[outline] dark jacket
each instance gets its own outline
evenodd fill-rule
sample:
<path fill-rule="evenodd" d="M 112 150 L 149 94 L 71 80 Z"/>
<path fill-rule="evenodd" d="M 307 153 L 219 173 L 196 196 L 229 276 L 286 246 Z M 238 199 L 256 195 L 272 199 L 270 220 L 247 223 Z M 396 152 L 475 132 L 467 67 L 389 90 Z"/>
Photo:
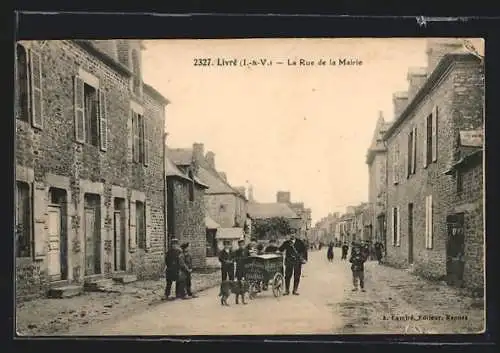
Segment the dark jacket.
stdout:
<path fill-rule="evenodd" d="M 307 261 L 307 255 L 308 257 L 307 249 L 303 241 L 299 239 L 295 239 L 295 242 L 292 246 L 292 242 L 289 240 L 285 241 L 278 249 L 280 252 L 285 251 L 285 263 L 295 263 L 300 262 L 300 258 L 301 258 Z"/>
<path fill-rule="evenodd" d="M 327 252 L 327 256 L 328 258 L 332 258 L 334 257 L 333 246 L 330 245 L 328 248 Z"/>
<path fill-rule="evenodd" d="M 221 250 L 219 254 L 219 260 L 221 264 L 221 267 L 226 269 L 234 266 L 234 255 L 233 251 L 226 252 L 225 250 Z"/>
<path fill-rule="evenodd" d="M 178 280 L 179 273 L 180 269 L 180 257 L 181 251 L 177 249 L 171 248 L 167 251 L 165 259 L 166 268 L 166 272 L 165 274 L 167 279 L 174 281 Z"/>
<path fill-rule="evenodd" d="M 349 261 L 352 263 L 351 268 L 352 271 L 364 271 L 364 263 L 366 260 L 366 258 L 360 253 L 357 254 L 353 253 Z"/>
<path fill-rule="evenodd" d="M 349 249 L 349 246 L 347 245 L 342 245 L 342 251 L 345 253 L 347 253 Z"/>
<path fill-rule="evenodd" d="M 238 249 L 233 253 L 233 257 L 235 262 L 236 268 L 236 276 L 239 277 L 244 277 L 244 266 L 245 260 L 248 256 L 248 251 L 245 247 L 244 249 Z"/>
<path fill-rule="evenodd" d="M 264 252 L 267 253 L 274 253 L 278 251 L 279 250 L 278 246 L 274 245 L 269 245 L 265 248 Z"/>

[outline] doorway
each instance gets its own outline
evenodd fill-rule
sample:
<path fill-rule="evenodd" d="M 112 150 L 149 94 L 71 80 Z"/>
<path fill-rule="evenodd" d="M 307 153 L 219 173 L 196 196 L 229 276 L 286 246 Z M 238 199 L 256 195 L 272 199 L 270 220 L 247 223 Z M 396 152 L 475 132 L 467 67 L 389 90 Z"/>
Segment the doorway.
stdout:
<path fill-rule="evenodd" d="M 101 274 L 101 248 L 100 225 L 100 196 L 93 194 L 86 194 L 85 197 L 84 221 L 85 245 L 85 275 L 88 276 L 99 274 Z"/>
<path fill-rule="evenodd" d="M 414 207 L 413 203 L 409 203 L 408 206 L 408 262 L 410 265 L 413 264 L 414 260 L 414 231 L 413 227 L 414 217 Z"/>
<path fill-rule="evenodd" d="M 464 224 L 464 213 L 460 213 L 447 216 L 447 260 L 446 264 L 447 276 L 447 284 L 460 286 L 462 284 L 465 258 L 465 247 Z"/>
<path fill-rule="evenodd" d="M 126 271 L 126 250 L 125 227 L 125 200 L 120 198 L 115 198 L 114 203 L 114 271 Z"/>
<path fill-rule="evenodd" d="M 66 193 L 65 189 L 51 188 L 49 189 L 50 201 L 48 208 L 48 247 L 47 266 L 48 275 L 51 281 L 68 280 L 68 255 L 67 226 L 67 208 Z"/>

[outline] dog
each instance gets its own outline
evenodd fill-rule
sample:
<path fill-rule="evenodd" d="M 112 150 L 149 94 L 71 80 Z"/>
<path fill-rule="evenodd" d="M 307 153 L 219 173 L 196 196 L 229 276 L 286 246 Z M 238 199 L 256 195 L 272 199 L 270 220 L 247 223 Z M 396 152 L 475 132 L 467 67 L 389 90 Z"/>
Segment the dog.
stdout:
<path fill-rule="evenodd" d="M 236 280 L 234 281 L 228 280 L 221 282 L 220 289 L 219 297 L 221 298 L 221 305 L 229 306 L 227 299 L 230 297 L 231 293 L 235 294 L 235 303 L 239 305 L 239 297 L 241 297 L 243 304 L 247 304 L 245 300 L 245 294 L 249 292 L 249 284 L 244 280 Z"/>

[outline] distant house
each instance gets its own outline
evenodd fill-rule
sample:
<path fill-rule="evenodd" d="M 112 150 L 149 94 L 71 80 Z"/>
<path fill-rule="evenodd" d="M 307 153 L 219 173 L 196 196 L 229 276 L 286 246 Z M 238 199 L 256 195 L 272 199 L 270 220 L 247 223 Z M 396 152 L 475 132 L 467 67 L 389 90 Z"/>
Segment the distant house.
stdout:
<path fill-rule="evenodd" d="M 171 157 L 177 166 L 185 166 L 192 165 L 201 181 L 207 186 L 204 195 L 205 214 L 219 226 L 214 238 L 219 239 L 219 234 L 225 233 L 220 229 L 227 228 L 240 228 L 243 233 L 248 228 L 247 213 L 247 201 L 244 187 L 233 187 L 228 183 L 226 174 L 222 172 L 218 172 L 215 167 L 214 153 L 209 151 L 204 155 L 204 145 L 200 143 L 194 143 L 192 149 L 171 149 Z M 211 234 L 213 234 L 213 229 L 207 229 L 210 242 L 212 242 Z M 212 255 L 214 248 L 206 251 Z"/>
<path fill-rule="evenodd" d="M 204 193 L 208 186 L 201 182 L 196 175 L 196 171 L 192 165 L 183 165 L 177 166 L 169 157 L 169 152 L 167 151 L 166 163 L 167 193 L 167 226 L 168 238 L 177 238 L 181 242 L 189 242 L 193 259 L 193 267 L 204 267 L 206 256 L 206 239 L 205 220 Z"/>
<path fill-rule="evenodd" d="M 277 236 L 278 238 L 282 238 L 286 236 L 286 234 L 279 234 L 275 235 L 267 234 L 263 235 L 261 234 L 257 234 L 259 224 L 267 220 L 274 218 L 284 218 L 288 220 L 291 228 L 300 231 L 302 223 L 302 219 L 290 208 L 288 204 L 279 202 L 273 203 L 266 203 L 250 202 L 248 205 L 248 213 L 249 217 L 252 221 L 252 236 L 263 238 L 267 238 L 271 236 Z"/>
<path fill-rule="evenodd" d="M 298 233 L 301 238 L 308 238 L 309 232 L 311 228 L 311 209 L 305 207 L 303 202 L 291 202 L 291 193 L 288 191 L 278 191 L 276 197 L 278 203 L 283 203 L 287 204 L 292 211 L 300 218 L 300 225 L 298 229 Z"/>
<path fill-rule="evenodd" d="M 220 227 L 220 225 L 207 215 L 205 217 L 206 240 L 206 257 L 213 257 L 217 256 L 218 250 L 217 238 L 216 237 L 217 231 Z"/>

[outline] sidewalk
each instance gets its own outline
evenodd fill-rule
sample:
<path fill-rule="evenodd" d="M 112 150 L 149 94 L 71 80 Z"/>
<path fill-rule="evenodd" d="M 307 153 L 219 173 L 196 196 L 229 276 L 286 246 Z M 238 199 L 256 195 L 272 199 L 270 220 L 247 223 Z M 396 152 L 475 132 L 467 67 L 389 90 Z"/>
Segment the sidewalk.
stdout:
<path fill-rule="evenodd" d="M 80 296 L 64 299 L 50 299 L 44 298 L 17 304 L 16 311 L 16 321 L 17 333 L 22 336 L 43 335 L 56 335 L 77 329 L 80 327 L 126 316 L 155 304 L 162 303 L 165 285 L 165 279 L 151 280 L 134 282 L 124 285 L 114 284 L 111 292 L 104 292 L 100 293 L 88 292 Z M 194 293 L 202 291 L 215 286 L 220 283 L 220 271 L 216 271 L 208 273 L 193 273 L 192 285 Z"/>
<path fill-rule="evenodd" d="M 366 292 L 351 292 L 352 286 L 344 289 L 344 301 L 337 309 L 344 321 L 344 333 L 374 333 L 414 334 L 479 333 L 484 330 L 484 299 L 466 296 L 460 289 L 450 287 L 442 283 L 431 282 L 414 275 L 408 271 L 381 265 L 374 261 L 365 263 L 365 284 Z M 346 262 L 346 270 L 351 269 Z"/>

